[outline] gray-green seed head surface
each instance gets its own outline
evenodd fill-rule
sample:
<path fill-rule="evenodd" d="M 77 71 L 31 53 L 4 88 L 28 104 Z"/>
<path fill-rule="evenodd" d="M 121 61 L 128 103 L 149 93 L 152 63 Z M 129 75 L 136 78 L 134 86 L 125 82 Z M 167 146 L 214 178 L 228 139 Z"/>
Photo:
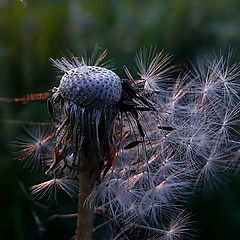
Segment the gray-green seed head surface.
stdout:
<path fill-rule="evenodd" d="M 108 69 L 102 67 L 92 66 L 81 66 L 72 69 L 66 72 L 63 76 L 61 80 L 59 89 L 62 96 L 70 101 L 74 102 L 82 107 L 90 107 L 97 108 L 115 104 L 117 102 L 120 100 L 122 90 L 121 79 L 112 71 Z"/>

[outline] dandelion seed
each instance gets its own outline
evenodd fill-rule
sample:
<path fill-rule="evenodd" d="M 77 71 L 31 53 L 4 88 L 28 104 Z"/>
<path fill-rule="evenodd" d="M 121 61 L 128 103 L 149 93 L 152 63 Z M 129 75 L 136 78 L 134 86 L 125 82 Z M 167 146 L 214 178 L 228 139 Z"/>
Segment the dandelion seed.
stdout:
<path fill-rule="evenodd" d="M 206 63 L 211 70 L 216 74 L 216 78 L 219 79 L 219 84 L 221 84 L 223 96 L 227 99 L 226 100 L 231 102 L 232 103 L 238 103 L 240 99 L 239 98 L 239 94 L 240 85 L 238 79 L 240 75 L 240 66 L 238 62 L 233 62 L 234 57 L 234 53 L 231 49 L 228 53 L 227 57 L 219 56 L 216 54 L 212 56 L 214 57 L 208 56 L 210 57 L 206 57 Z"/>
<path fill-rule="evenodd" d="M 141 78 L 140 82 L 143 82 L 145 90 L 150 92 L 151 93 L 160 92 L 158 91 L 164 90 L 164 87 L 170 83 L 168 82 L 173 80 L 172 79 L 171 75 L 174 70 L 174 66 L 169 66 L 169 61 L 172 57 L 168 55 L 164 55 L 163 51 L 159 52 L 161 53 L 156 53 L 156 47 L 154 48 L 147 49 L 145 48 L 141 49 L 137 54 L 135 59 L 138 69 L 138 74 Z"/>
<path fill-rule="evenodd" d="M 156 239 L 167 240 L 192 239 L 194 236 L 195 231 L 191 228 L 193 223 L 190 219 L 190 214 L 186 214 L 183 210 L 182 212 L 178 212 L 172 215 L 172 216 L 166 225 L 162 227 L 158 226 L 149 226 L 147 225 L 130 223 L 131 226 L 140 229 L 144 229 L 149 232 L 149 235 L 154 237 L 147 238 L 150 240 L 158 240 Z"/>
<path fill-rule="evenodd" d="M 22 162 L 28 167 L 33 168 L 31 169 L 36 169 L 43 165 L 45 161 L 51 158 L 52 158 L 52 137 L 48 130 L 49 129 L 44 129 L 43 126 L 39 125 L 40 126 L 31 126 L 27 128 L 25 128 L 26 136 L 22 136 L 15 140 L 12 144 L 14 149 L 16 149 L 16 153 L 17 155 L 16 159 Z"/>
<path fill-rule="evenodd" d="M 174 218 L 172 218 L 169 224 L 165 229 L 162 236 L 159 238 L 162 240 L 168 240 L 185 239 L 192 238 L 193 236 L 194 231 L 192 229 L 192 223 L 190 220 L 190 215 L 183 212 L 182 212 Z"/>
<path fill-rule="evenodd" d="M 65 192 L 71 197 L 72 197 L 77 193 L 77 189 L 78 189 L 75 181 L 71 179 L 65 178 L 55 178 L 48 181 L 35 185 L 30 188 L 31 191 L 33 196 L 40 199 L 47 195 L 47 197 L 48 201 L 53 195 L 54 199 L 57 199 L 57 189 L 59 189 Z"/>
<path fill-rule="evenodd" d="M 239 104 L 237 104 L 233 107 L 232 107 L 228 105 L 224 111 L 219 117 L 221 119 L 216 119 L 213 123 L 215 130 L 216 138 L 218 139 L 220 138 L 226 141 L 236 138 L 239 134 L 238 127 L 240 121 L 239 116 L 240 118 L 240 111 Z"/>

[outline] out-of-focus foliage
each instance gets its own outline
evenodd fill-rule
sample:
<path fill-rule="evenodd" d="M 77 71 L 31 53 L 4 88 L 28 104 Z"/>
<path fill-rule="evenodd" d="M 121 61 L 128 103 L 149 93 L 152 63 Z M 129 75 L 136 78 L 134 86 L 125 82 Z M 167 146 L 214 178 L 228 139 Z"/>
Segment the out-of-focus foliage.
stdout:
<path fill-rule="evenodd" d="M 82 49 L 92 49 L 96 43 L 104 48 L 108 48 L 111 53 L 111 58 L 115 59 L 117 71 L 121 76 L 122 70 L 118 66 L 129 65 L 137 49 L 142 46 L 156 45 L 174 56 L 176 63 L 185 64 L 190 59 L 214 49 L 221 49 L 224 54 L 230 47 L 240 52 L 240 17 L 239 13 L 240 5 L 240 0 L 118 0 L 100 0 L 96 1 L 86 0 L 29 0 L 25 1 L 11 0 L 0 0 L 0 97 L 16 97 L 32 92 L 44 92 L 57 85 L 56 73 L 49 61 L 50 57 L 59 57 L 68 50 L 76 54 Z M 19 182 L 23 182 L 26 187 L 38 182 L 41 174 L 24 169 L 14 161 L 12 151 L 9 145 L 11 141 L 17 135 L 16 131 L 21 131 L 19 126 L 5 120 L 40 121 L 49 121 L 46 108 L 45 102 L 34 102 L 25 104 L 0 102 L 0 134 L 1 138 L 0 153 L 0 193 L 1 198 L 0 239 L 14 239 L 18 240 L 41 239 L 40 229 L 33 217 L 35 213 L 39 216 L 48 232 L 49 239 L 68 239 L 74 230 L 73 220 L 59 221 L 53 224 L 54 220 L 48 221 L 50 215 L 56 213 L 72 213 L 76 210 L 74 200 L 63 200 L 61 205 L 57 205 L 50 201 L 49 207 L 38 206 L 27 197 Z M 222 197 L 216 197 L 210 200 L 193 201 L 191 207 L 194 212 L 198 211 L 196 219 L 203 220 L 202 239 L 240 239 L 239 223 L 240 209 L 239 180 L 232 188 L 232 192 L 223 191 Z"/>

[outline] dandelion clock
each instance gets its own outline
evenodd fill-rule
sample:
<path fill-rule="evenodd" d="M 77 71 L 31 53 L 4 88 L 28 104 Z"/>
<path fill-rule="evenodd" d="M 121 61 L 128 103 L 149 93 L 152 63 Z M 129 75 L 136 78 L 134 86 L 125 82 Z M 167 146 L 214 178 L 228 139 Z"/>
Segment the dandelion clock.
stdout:
<path fill-rule="evenodd" d="M 188 72 L 178 73 L 175 67 L 170 65 L 170 56 L 161 52 L 157 53 L 155 48 L 139 50 L 135 59 L 137 72 L 133 73 L 125 66 L 126 77 L 121 77 L 104 63 L 107 52 L 95 53 L 89 58 L 81 56 L 51 60 L 53 64 L 60 72 L 59 86 L 52 89 L 48 101 L 48 109 L 52 119 L 52 127 L 49 133 L 39 134 L 38 138 L 22 141 L 18 148 L 19 155 L 18 159 L 34 166 L 44 165 L 44 173 L 53 179 L 36 185 L 31 188 L 33 195 L 41 198 L 47 194 L 52 195 L 58 187 L 72 197 L 78 188 L 77 222 L 75 240 L 91 240 L 92 232 L 96 232 L 104 226 L 111 224 L 112 239 L 143 239 L 154 240 L 194 239 L 194 232 L 189 215 L 183 207 L 194 192 L 206 189 L 206 183 L 214 187 L 225 183 L 226 176 L 235 172 L 239 157 L 239 131 L 237 127 L 239 123 L 239 65 L 232 62 L 231 51 L 226 59 L 217 55 L 203 57 Z M 97 226 L 92 222 L 97 212 L 104 218 L 104 222 Z"/>

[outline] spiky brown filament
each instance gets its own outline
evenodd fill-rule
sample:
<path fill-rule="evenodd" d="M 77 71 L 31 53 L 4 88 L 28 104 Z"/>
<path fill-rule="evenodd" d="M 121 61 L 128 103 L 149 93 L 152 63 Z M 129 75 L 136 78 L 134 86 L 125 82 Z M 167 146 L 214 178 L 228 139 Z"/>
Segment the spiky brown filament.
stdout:
<path fill-rule="evenodd" d="M 0 97 L 0 101 L 11 102 L 24 102 L 38 100 L 43 100 L 47 99 L 50 95 L 50 93 L 48 92 L 46 93 L 31 93 L 19 98 L 10 98 Z"/>

